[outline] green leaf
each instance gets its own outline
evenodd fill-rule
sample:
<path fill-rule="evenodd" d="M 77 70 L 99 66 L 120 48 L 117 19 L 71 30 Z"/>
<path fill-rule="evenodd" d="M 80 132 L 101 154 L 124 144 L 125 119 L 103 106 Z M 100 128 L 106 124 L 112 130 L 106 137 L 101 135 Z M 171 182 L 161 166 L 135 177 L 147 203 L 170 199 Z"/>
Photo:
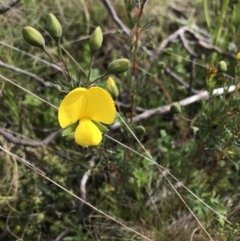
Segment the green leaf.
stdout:
<path fill-rule="evenodd" d="M 64 130 L 62 133 L 62 136 L 73 136 L 75 131 L 78 124 L 78 122 L 75 123 L 69 126 L 65 129 Z"/>
<path fill-rule="evenodd" d="M 102 124 L 93 120 L 92 121 L 98 128 L 101 132 L 107 132 L 108 130 L 108 128 Z"/>

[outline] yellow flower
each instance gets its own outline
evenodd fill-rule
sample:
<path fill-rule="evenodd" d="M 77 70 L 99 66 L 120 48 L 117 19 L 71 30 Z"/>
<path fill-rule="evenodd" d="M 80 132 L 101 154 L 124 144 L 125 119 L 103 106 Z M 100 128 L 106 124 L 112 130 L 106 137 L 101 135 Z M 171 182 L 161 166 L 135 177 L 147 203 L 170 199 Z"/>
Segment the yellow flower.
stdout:
<path fill-rule="evenodd" d="M 58 119 L 61 127 L 64 128 L 79 121 L 79 123 L 75 131 L 74 135 L 76 143 L 82 146 L 98 146 L 102 139 L 102 134 L 98 127 L 91 121 L 100 122 L 105 124 L 109 124 L 113 123 L 115 117 L 116 111 L 113 100 L 110 95 L 107 91 L 99 87 L 94 87 L 87 89 L 80 87 L 73 90 L 66 95 L 62 101 L 59 108 L 58 115 Z"/>

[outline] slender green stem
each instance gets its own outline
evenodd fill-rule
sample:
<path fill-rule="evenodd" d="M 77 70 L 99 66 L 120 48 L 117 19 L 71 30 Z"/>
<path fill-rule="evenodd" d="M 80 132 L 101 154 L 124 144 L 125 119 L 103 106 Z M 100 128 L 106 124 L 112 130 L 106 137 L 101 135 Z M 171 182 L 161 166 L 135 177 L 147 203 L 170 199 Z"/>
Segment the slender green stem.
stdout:
<path fill-rule="evenodd" d="M 222 26 L 226 16 L 229 5 L 229 0 L 224 0 L 222 4 L 221 15 L 220 13 L 219 19 L 219 23 L 217 28 L 217 32 L 215 36 L 214 43 L 214 44 L 218 44 L 216 43 L 218 42 L 221 35 L 223 29 Z"/>
<path fill-rule="evenodd" d="M 139 12 L 137 20 L 135 25 L 136 29 L 136 30 L 133 37 L 134 42 L 132 46 L 132 62 L 131 81 L 131 90 L 130 94 L 131 98 L 131 106 L 130 123 L 133 123 L 134 107 L 135 103 L 134 103 L 136 87 L 137 77 L 137 68 L 138 62 L 137 53 L 139 48 L 140 40 L 140 36 L 142 24 L 141 18 L 142 19 L 144 7 L 147 0 L 143 0 L 140 5 L 139 8 Z"/>
<path fill-rule="evenodd" d="M 53 58 L 46 50 L 45 47 L 43 50 L 51 60 L 52 62 L 53 63 L 58 66 L 61 70 L 62 73 L 66 76 L 68 76 L 68 72 L 67 74 L 66 72 Z"/>
<path fill-rule="evenodd" d="M 105 77 L 108 75 L 108 72 L 104 73 L 103 75 L 99 76 L 91 82 L 90 82 L 88 86 L 89 86 L 95 83 L 96 81 Z"/>
<path fill-rule="evenodd" d="M 94 56 L 92 53 L 91 59 L 89 65 L 89 69 L 88 73 L 86 86 L 88 86 L 90 81 L 92 67 L 94 58 Z"/>
<path fill-rule="evenodd" d="M 62 50 L 67 54 L 70 59 L 74 62 L 84 75 L 87 76 L 87 74 L 84 70 L 77 62 L 65 48 L 61 45 Z"/>
<path fill-rule="evenodd" d="M 203 6 L 204 10 L 205 18 L 208 28 L 210 28 L 211 25 L 209 16 L 208 1 L 209 0 L 203 0 Z"/>
<path fill-rule="evenodd" d="M 62 48 L 60 42 L 60 38 L 59 38 L 57 43 L 60 56 L 61 59 L 65 67 L 67 75 L 67 76 L 70 80 L 70 76 L 67 66 L 65 59 L 63 57 L 62 52 Z"/>

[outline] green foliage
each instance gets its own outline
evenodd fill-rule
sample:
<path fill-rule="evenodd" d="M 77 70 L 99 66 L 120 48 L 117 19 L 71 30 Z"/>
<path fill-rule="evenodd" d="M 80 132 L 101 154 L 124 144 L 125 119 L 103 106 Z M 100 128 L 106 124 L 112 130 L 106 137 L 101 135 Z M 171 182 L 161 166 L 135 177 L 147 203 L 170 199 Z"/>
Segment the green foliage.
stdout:
<path fill-rule="evenodd" d="M 231 85 L 239 82 L 239 56 L 235 57 L 239 44 L 240 2 L 236 1 L 184 1 L 176 5 L 175 1 L 149 1 L 143 6 L 143 1 L 111 1 L 117 14 L 129 30 L 129 35 L 116 25 L 100 1 L 40 1 L 24 1 L 1 16 L 0 33 L 1 52 L 0 75 L 7 78 L 23 88 L 13 85 L 1 77 L 0 108 L 1 129 L 12 135 L 12 139 L 0 134 L 0 147 L 21 157 L 43 172 L 43 176 L 19 162 L 17 158 L 0 150 L 0 229 L 5 240 L 56 240 L 62 233 L 64 241 L 83 240 L 145 240 L 143 238 L 81 202 L 66 190 L 83 198 L 80 188 L 82 178 L 87 176 L 86 201 L 102 211 L 152 240 L 210 240 L 176 193 L 182 197 L 214 240 L 239 241 L 239 188 L 240 176 L 239 135 L 240 131 L 239 87 L 230 93 Z M 22 145 L 22 141 L 34 142 L 42 140 L 59 129 L 56 109 L 36 97 L 40 97 L 58 108 L 63 96 L 76 86 L 95 83 L 104 87 L 109 63 L 118 58 L 130 59 L 130 70 L 122 75 L 114 75 L 120 93 L 116 103 L 119 115 L 114 122 L 122 123 L 119 128 L 110 127 L 99 148 L 82 148 L 76 145 L 72 139 L 56 138 L 46 145 Z M 21 34 L 21 28 L 29 24 L 43 33 L 47 54 L 25 43 Z M 181 106 L 181 111 L 170 113 L 170 107 L 152 114 L 155 108 L 176 103 L 205 89 L 209 91 L 209 99 Z M 61 46 L 53 41 L 46 31 L 46 17 L 52 11 L 61 24 L 63 31 Z M 88 41 L 96 26 L 101 26 L 104 41 L 93 60 Z M 178 37 L 169 42 L 155 59 L 151 60 L 162 42 L 183 25 L 192 30 L 184 33 L 186 46 Z M 19 72 L 16 67 L 29 72 L 41 78 L 43 82 Z M 145 151 L 124 124 L 124 120 L 144 146 Z M 70 138 L 75 129 L 74 125 L 63 133 Z M 214 89 L 224 87 L 222 95 L 215 95 Z M 149 115 L 136 122 L 134 118 L 142 114 Z M 65 190 L 44 178 L 46 177 L 63 186 Z M 53 58 L 61 71 L 51 66 Z M 16 68 L 2 66 L 1 61 Z M 185 189 L 183 185 L 191 190 L 195 196 Z M 210 210 L 207 205 L 214 209 L 219 215 Z"/>

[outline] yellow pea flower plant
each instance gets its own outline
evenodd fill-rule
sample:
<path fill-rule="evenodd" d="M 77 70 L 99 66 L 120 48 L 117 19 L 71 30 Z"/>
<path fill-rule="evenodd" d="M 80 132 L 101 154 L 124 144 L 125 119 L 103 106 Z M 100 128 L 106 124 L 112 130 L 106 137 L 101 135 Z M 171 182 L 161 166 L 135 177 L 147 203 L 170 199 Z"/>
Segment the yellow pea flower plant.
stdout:
<path fill-rule="evenodd" d="M 100 87 L 96 86 L 96 82 L 101 79 L 103 79 L 110 74 L 117 74 L 124 73 L 129 67 L 129 60 L 122 58 L 115 60 L 110 63 L 106 72 L 102 75 L 91 81 L 91 72 L 94 56 L 101 47 L 103 39 L 103 35 L 100 27 L 97 27 L 90 38 L 89 43 L 91 58 L 88 73 L 81 69 L 82 73 L 87 77 L 87 81 L 84 84 L 81 80 L 76 80 L 69 72 L 65 61 L 62 54 L 62 48 L 60 42 L 62 35 L 62 28 L 56 17 L 52 14 L 49 14 L 47 20 L 47 28 L 50 35 L 57 43 L 60 57 L 65 67 L 65 69 L 58 65 L 54 59 L 47 51 L 44 44 L 43 50 L 59 68 L 63 74 L 68 84 L 64 84 L 57 80 L 55 84 L 51 84 L 65 95 L 60 104 L 58 112 L 58 120 L 61 127 L 65 129 L 62 134 L 70 137 L 73 136 L 77 144 L 84 147 L 91 146 L 96 146 L 100 144 L 102 140 L 102 132 L 108 130 L 103 124 L 112 124 L 114 121 L 116 113 L 114 102 L 108 91 Z M 27 43 L 33 46 L 42 47 L 44 40 L 43 36 L 38 31 L 31 27 L 25 27 L 23 30 L 23 37 Z"/>
<path fill-rule="evenodd" d="M 113 123 L 116 113 L 116 111 L 113 100 L 110 95 L 107 91 L 99 87 L 92 87 L 88 89 L 80 87 L 73 90 L 66 95 L 62 101 L 59 108 L 58 115 L 58 119 L 61 127 L 64 128 L 76 122 L 80 123 L 78 124 L 74 135 L 76 143 L 82 146 L 94 146 L 99 145 L 102 139 L 102 135 L 98 127 L 92 121 L 100 122 L 105 124 L 109 124 Z"/>

